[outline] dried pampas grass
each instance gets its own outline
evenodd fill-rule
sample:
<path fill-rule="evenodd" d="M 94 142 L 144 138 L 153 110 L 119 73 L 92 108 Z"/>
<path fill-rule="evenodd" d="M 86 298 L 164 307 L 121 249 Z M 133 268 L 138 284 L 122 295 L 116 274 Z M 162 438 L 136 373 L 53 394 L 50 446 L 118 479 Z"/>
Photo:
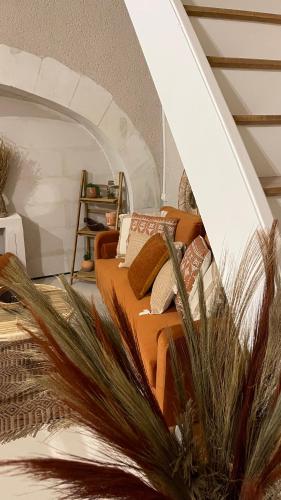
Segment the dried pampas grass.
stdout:
<path fill-rule="evenodd" d="M 73 420 L 100 438 L 108 451 L 108 444 L 121 459 L 116 460 L 116 454 L 112 455 L 108 464 L 76 457 L 61 459 L 29 459 L 4 463 L 42 480 L 52 478 L 65 489 L 59 490 L 61 498 L 90 499 L 94 498 L 200 500 L 258 500 L 263 498 L 268 490 L 274 488 L 281 476 L 281 291 L 279 275 L 276 269 L 276 226 L 269 235 L 260 234 L 247 251 L 237 276 L 227 285 L 227 299 L 221 300 L 223 294 L 221 288 L 213 305 L 211 318 L 207 318 L 202 282 L 200 288 L 201 323 L 198 330 L 194 327 L 182 278 L 175 258 L 174 263 L 184 310 L 183 325 L 186 358 L 191 367 L 189 377 L 193 387 L 192 400 L 185 389 L 181 351 L 181 363 L 172 336 L 170 342 L 170 352 L 178 409 L 175 415 L 177 429 L 169 429 L 148 384 L 141 358 L 130 325 L 115 299 L 117 326 L 113 326 L 109 320 L 98 315 L 97 311 L 62 279 L 70 303 L 75 312 L 75 322 L 70 324 L 57 314 L 29 280 L 17 259 L 10 254 L 0 258 L 0 282 L 8 286 L 27 303 L 40 329 L 40 334 L 31 333 L 45 356 L 44 363 L 48 362 L 52 368 L 48 377 L 40 380 L 46 387 L 56 391 L 58 395 L 73 411 Z M 264 280 L 264 289 L 261 303 L 252 322 L 246 321 L 257 287 Z M 168 243 L 173 256 L 173 245 Z"/>

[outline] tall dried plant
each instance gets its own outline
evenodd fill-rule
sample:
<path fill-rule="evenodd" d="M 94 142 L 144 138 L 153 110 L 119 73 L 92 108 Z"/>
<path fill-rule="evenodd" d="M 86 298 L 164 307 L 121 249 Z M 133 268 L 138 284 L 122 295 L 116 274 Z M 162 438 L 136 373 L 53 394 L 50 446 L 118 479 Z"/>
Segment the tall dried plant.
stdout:
<path fill-rule="evenodd" d="M 8 215 L 4 199 L 2 194 L 7 180 L 8 174 L 13 152 L 12 146 L 6 142 L 3 138 L 0 138 L 0 217 L 5 217 Z"/>
<path fill-rule="evenodd" d="M 177 401 L 175 417 L 178 428 L 169 428 L 159 408 L 148 382 L 136 342 L 127 318 L 114 298 L 117 320 L 116 327 L 107 319 L 100 316 L 90 303 L 80 296 L 61 278 L 75 315 L 72 325 L 66 322 L 32 284 L 16 257 L 8 254 L 0 258 L 0 281 L 14 291 L 30 309 L 41 333 L 29 332 L 45 356 L 41 363 L 48 362 L 52 368 L 47 378 L 40 378 L 39 382 L 52 389 L 73 411 L 73 422 L 83 426 L 104 442 L 108 463 L 101 463 L 93 456 L 90 460 L 77 457 L 28 459 L 3 463 L 42 480 L 53 478 L 60 489 L 61 498 L 78 499 L 113 498 L 117 499 L 226 500 L 260 500 L 281 477 L 281 289 L 279 275 L 276 269 L 276 230 L 274 226 L 269 236 L 261 234 L 248 250 L 235 279 L 229 278 L 227 300 L 214 300 L 211 317 L 207 317 L 202 281 L 199 285 L 201 317 L 200 326 L 196 328 L 192 319 L 183 281 L 175 258 L 174 263 L 184 310 L 182 323 L 185 346 L 180 362 L 172 335 L 170 342 L 170 353 Z M 256 290 L 263 282 L 263 295 L 260 306 L 249 322 L 250 308 L 256 297 Z M 183 354 L 190 369 L 189 377 L 193 387 L 192 396 L 185 390 Z M 218 297 L 222 297 L 222 289 L 218 288 Z M 173 246 L 168 244 L 173 255 Z"/>

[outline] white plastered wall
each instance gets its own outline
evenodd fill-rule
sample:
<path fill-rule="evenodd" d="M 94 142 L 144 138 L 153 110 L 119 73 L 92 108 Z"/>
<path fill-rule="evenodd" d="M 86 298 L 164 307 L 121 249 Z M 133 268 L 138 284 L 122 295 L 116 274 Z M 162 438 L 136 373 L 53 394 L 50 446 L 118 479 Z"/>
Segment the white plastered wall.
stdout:
<path fill-rule="evenodd" d="M 9 213 L 18 212 L 22 217 L 26 247 L 27 269 L 31 278 L 69 272 L 71 267 L 78 203 L 81 169 L 86 169 L 89 173 L 89 180 L 98 183 L 107 183 L 113 176 L 109 163 L 95 137 L 86 128 L 67 116 L 52 110 L 48 107 L 13 97 L 0 96 L 0 135 L 16 146 L 16 157 L 12 163 L 5 191 Z M 84 249 L 83 241 L 80 237 L 77 264 L 81 261 Z"/>

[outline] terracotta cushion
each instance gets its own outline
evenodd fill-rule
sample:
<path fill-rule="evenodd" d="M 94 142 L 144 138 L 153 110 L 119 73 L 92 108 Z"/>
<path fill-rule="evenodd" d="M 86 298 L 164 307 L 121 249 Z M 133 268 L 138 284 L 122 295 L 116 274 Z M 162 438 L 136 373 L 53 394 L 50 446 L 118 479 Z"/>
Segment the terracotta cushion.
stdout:
<path fill-rule="evenodd" d="M 160 234 L 155 234 L 146 242 L 139 253 L 134 260 L 129 269 L 128 276 L 129 283 L 137 299 L 143 298 L 144 296 L 151 287 L 157 275 L 162 267 L 169 258 L 169 254 L 167 246 L 163 238 Z"/>
<path fill-rule="evenodd" d="M 166 206 L 161 209 L 167 212 L 166 218 L 178 218 L 178 223 L 176 228 L 175 237 L 175 241 L 180 241 L 188 245 L 199 235 L 204 235 L 204 227 L 200 216 L 188 213 L 178 209 L 168 206 Z"/>
<path fill-rule="evenodd" d="M 150 308 L 150 296 L 148 295 L 141 299 L 137 300 L 128 282 L 128 269 L 117 267 L 121 259 L 98 259 L 96 262 L 96 272 L 97 284 L 100 290 L 101 294 L 114 320 L 114 311 L 112 305 L 112 296 L 115 291 L 120 305 L 127 315 L 136 336 L 150 385 L 155 388 L 156 380 L 156 372 L 158 345 L 158 338 L 164 328 L 176 325 L 180 325 L 181 321 L 175 307 L 171 307 L 162 315 L 151 315 L 139 316 L 140 312 Z"/>

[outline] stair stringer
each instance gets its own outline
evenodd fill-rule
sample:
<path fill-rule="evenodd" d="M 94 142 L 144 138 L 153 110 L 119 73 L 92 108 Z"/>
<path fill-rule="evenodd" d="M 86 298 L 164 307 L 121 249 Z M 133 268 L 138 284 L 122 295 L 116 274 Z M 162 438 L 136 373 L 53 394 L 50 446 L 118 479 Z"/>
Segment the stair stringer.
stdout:
<path fill-rule="evenodd" d="M 243 251 L 253 232 L 258 228 L 267 228 L 271 226 L 273 217 L 254 168 L 241 137 L 189 19 L 180 0 L 124 0 L 133 24 L 181 158 L 191 184 L 217 263 L 223 254 L 230 254 L 235 263 L 239 263 Z"/>

